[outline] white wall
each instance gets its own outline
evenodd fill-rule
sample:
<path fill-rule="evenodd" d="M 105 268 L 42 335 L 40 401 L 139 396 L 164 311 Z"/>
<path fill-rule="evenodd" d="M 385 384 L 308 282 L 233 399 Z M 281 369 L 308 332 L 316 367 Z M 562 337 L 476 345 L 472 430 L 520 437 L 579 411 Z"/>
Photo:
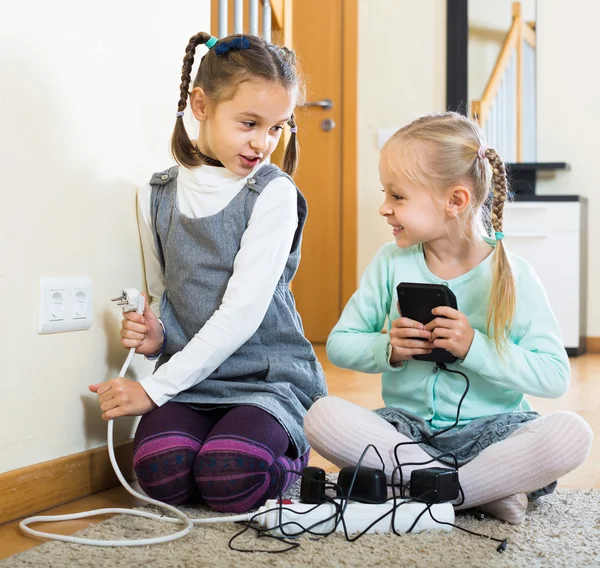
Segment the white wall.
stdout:
<path fill-rule="evenodd" d="M 135 191 L 151 174 L 172 164 L 168 148 L 178 97 L 182 57 L 190 35 L 209 28 L 209 0 L 166 2 L 155 0 L 80 2 L 73 0 L 24 0 L 5 6 L 0 23 L 0 66 L 2 77 L 0 116 L 0 157 L 3 173 L 0 212 L 0 297 L 2 306 L 0 332 L 0 472 L 29 465 L 105 444 L 106 427 L 87 385 L 116 375 L 127 353 L 119 345 L 120 312 L 109 300 L 127 286 L 145 288 L 135 213 Z M 89 331 L 39 336 L 36 332 L 40 276 L 90 276 L 94 286 L 94 323 Z M 117 440 L 131 436 L 133 420 L 117 420 Z M 137 356 L 131 377 L 151 371 L 151 365 Z"/>
<path fill-rule="evenodd" d="M 428 0 L 422 3 L 411 0 L 359 0 L 358 103 L 358 249 L 357 269 L 359 277 L 377 249 L 392 238 L 388 225 L 377 213 L 382 200 L 379 183 L 377 133 L 379 129 L 399 128 L 420 115 L 445 109 L 446 0 Z"/>
<path fill-rule="evenodd" d="M 571 165 L 571 171 L 558 173 L 555 178 L 538 181 L 538 193 L 563 194 L 579 194 L 587 197 L 589 201 L 588 306 L 588 336 L 600 337 L 600 304 L 595 293 L 600 287 L 600 257 L 594 244 L 600 242 L 600 195 L 598 169 L 598 133 L 600 129 L 600 117 L 598 111 L 600 103 L 600 77 L 596 69 L 595 57 L 600 51 L 597 23 L 600 17 L 600 4 L 577 0 L 566 3 L 559 0 L 543 0 L 538 3 L 537 23 L 538 155 L 539 161 L 565 161 Z"/>

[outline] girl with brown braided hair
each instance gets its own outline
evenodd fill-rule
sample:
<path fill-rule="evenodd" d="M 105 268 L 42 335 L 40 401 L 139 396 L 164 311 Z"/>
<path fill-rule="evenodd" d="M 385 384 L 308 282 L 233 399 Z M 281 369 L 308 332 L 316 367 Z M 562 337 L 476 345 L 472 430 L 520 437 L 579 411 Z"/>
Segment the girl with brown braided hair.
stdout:
<path fill-rule="evenodd" d="M 305 199 L 290 177 L 296 168 L 298 148 L 294 110 L 302 91 L 293 52 L 254 36 L 233 35 L 219 40 L 203 32 L 191 37 L 183 61 L 179 99 L 171 147 L 178 165 L 154 175 L 138 194 L 138 214 L 149 297 L 144 314 L 125 313 L 121 332 L 123 345 L 158 361 L 154 373 L 137 382 L 119 378 L 90 388 L 97 393 L 106 420 L 123 415 L 142 415 L 134 440 L 134 466 L 141 487 L 152 497 L 175 505 L 199 499 L 218 511 L 245 512 L 284 491 L 296 478 L 289 470 L 299 471 L 307 464 L 309 448 L 303 429 L 303 419 L 312 402 L 327 393 L 323 372 L 310 343 L 306 340 L 289 286 L 299 264 L 301 239 L 307 211 Z M 292 133 L 286 148 L 283 171 L 268 162 L 287 123 Z M 200 125 L 198 137 L 190 140 L 183 119 L 187 106 Z M 192 84 L 191 72 L 198 45 L 208 47 Z"/>
<path fill-rule="evenodd" d="M 504 165 L 496 150 L 486 147 L 479 125 L 457 113 L 444 113 L 422 117 L 396 132 L 381 151 L 379 172 L 385 198 L 379 211 L 393 230 L 394 242 L 383 245 L 367 268 L 358 288 L 326 342 L 329 359 L 336 365 L 368 373 L 382 373 L 382 394 L 386 407 L 372 412 L 336 397 L 325 397 L 312 406 L 305 419 L 305 432 L 314 449 L 340 467 L 355 464 L 369 442 L 381 451 L 389 481 L 396 466 L 401 466 L 402 480 L 410 480 L 412 470 L 428 467 L 454 467 L 454 454 L 465 499 L 454 502 L 458 509 L 475 507 L 515 524 L 524 518 L 528 501 L 554 489 L 556 480 L 583 463 L 591 448 L 592 429 L 575 413 L 559 411 L 543 417 L 533 411 L 525 396 L 559 397 L 568 389 L 570 369 L 561 334 L 540 281 L 529 264 L 506 250 L 503 240 L 503 212 L 508 189 Z M 423 324 L 401 316 L 396 287 L 401 282 L 444 284 L 456 295 L 458 309 L 435 307 L 429 323 Z M 429 353 L 435 348 L 448 349 L 457 359 L 454 364 L 442 365 L 412 358 Z M 367 454 L 363 465 L 381 467 L 377 456 Z M 466 396 L 463 373 L 469 380 Z"/>

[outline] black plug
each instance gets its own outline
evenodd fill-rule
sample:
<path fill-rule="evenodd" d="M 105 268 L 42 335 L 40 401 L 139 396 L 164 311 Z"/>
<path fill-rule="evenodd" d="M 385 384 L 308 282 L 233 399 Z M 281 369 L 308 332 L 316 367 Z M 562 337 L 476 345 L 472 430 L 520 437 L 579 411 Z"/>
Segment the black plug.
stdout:
<path fill-rule="evenodd" d="M 370 504 L 378 504 L 387 502 L 387 487 L 385 474 L 383 470 L 366 467 L 361 467 L 357 468 L 353 466 L 349 466 L 341 469 L 339 473 L 337 483 L 341 488 L 343 496 L 354 501 Z M 351 484 L 353 491 L 349 494 Z M 354 478 L 354 484 L 351 483 Z"/>
<path fill-rule="evenodd" d="M 497 551 L 500 553 L 504 552 L 506 549 L 508 545 L 508 543 L 506 539 L 505 538 L 497 548 Z"/>
<path fill-rule="evenodd" d="M 319 504 L 325 502 L 325 471 L 321 468 L 309 466 L 302 470 L 302 475 L 300 491 L 300 498 L 301 502 L 309 504 Z"/>
<path fill-rule="evenodd" d="M 410 491 L 411 496 L 429 503 L 441 503 L 455 500 L 459 494 L 458 471 L 446 468 L 433 467 L 423 469 L 413 470 L 411 474 Z"/>

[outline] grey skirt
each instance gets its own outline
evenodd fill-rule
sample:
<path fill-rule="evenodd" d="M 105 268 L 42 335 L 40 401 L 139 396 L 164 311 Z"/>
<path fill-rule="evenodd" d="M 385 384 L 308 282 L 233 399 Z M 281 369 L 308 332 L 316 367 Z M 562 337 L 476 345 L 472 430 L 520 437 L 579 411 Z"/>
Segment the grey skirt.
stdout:
<path fill-rule="evenodd" d="M 526 423 L 540 417 L 539 413 L 532 411 L 498 414 L 476 419 L 463 426 L 458 426 L 440 434 L 426 443 L 418 444 L 425 452 L 438 461 L 453 467 L 461 467 L 473 459 L 489 446 L 503 440 L 513 433 Z M 430 423 L 421 417 L 397 408 L 384 407 L 373 411 L 391 424 L 402 434 L 414 441 L 426 439 L 440 431 L 433 428 Z M 528 495 L 530 500 L 553 492 L 557 485 L 557 481 Z"/>

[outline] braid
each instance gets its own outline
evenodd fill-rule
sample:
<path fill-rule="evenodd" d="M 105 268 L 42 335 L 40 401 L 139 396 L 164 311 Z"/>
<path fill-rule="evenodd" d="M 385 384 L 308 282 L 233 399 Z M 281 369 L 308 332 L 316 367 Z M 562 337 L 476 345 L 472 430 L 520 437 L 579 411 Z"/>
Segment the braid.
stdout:
<path fill-rule="evenodd" d="M 188 45 L 186 46 L 181 75 L 180 96 L 178 104 L 178 111 L 180 112 L 184 111 L 187 105 L 187 101 L 189 92 L 189 86 L 191 82 L 191 73 L 195 56 L 195 50 L 198 45 L 205 44 L 211 36 L 205 32 L 200 32 L 190 38 Z"/>
<path fill-rule="evenodd" d="M 516 287 L 512 268 L 505 250 L 502 238 L 496 238 L 496 248 L 494 254 L 493 273 L 487 319 L 487 327 L 488 335 L 493 335 L 498 350 L 501 354 L 508 341 L 516 307 Z M 493 230 L 497 233 L 503 233 L 503 221 L 504 205 L 507 198 L 507 181 L 505 165 L 495 149 L 486 148 L 485 155 L 491 165 L 493 176 L 493 197 L 491 209 L 491 222 Z"/>
<path fill-rule="evenodd" d="M 494 149 L 488 147 L 486 154 L 492 168 L 493 176 L 493 198 L 491 216 L 492 214 L 492 226 L 495 232 L 502 232 L 503 228 L 503 216 L 504 206 L 507 196 L 507 180 L 505 166 L 500 157 Z"/>
<path fill-rule="evenodd" d="M 204 44 L 211 38 L 210 34 L 204 32 L 200 32 L 191 37 L 186 47 L 181 74 L 180 94 L 180 98 L 178 102 L 178 112 L 171 140 L 171 151 L 176 161 L 186 167 L 194 167 L 199 166 L 202 162 L 197 153 L 196 148 L 192 143 L 186 130 L 183 119 L 183 113 L 187 105 L 191 80 L 191 73 L 195 56 L 195 50 L 198 45 Z"/>

